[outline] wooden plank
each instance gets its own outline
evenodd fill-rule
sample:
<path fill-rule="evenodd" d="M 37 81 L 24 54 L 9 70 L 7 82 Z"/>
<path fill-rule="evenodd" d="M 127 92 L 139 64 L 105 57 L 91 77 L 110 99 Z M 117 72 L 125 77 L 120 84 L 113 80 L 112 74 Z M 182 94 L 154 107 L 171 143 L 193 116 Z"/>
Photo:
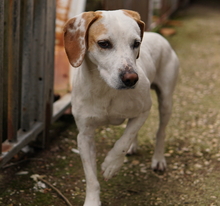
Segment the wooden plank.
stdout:
<path fill-rule="evenodd" d="M 46 41 L 45 46 L 45 77 L 43 77 L 47 80 L 43 83 L 45 83 L 44 92 L 44 102 L 45 100 L 44 107 L 44 128 L 43 143 L 43 147 L 47 146 L 49 142 L 49 128 L 51 124 L 52 119 L 53 101 L 53 86 L 54 66 L 54 56 L 55 36 L 55 27 L 56 7 L 56 1 L 54 0 L 50 0 L 52 1 L 46 1 L 46 19 L 45 37 Z"/>
<path fill-rule="evenodd" d="M 33 29 L 34 33 L 34 47 L 35 59 L 34 66 L 37 70 L 38 81 L 36 82 L 38 92 L 37 99 L 36 111 L 38 111 L 36 118 L 37 121 L 42 121 L 44 125 L 44 130 L 43 134 L 39 138 L 41 145 L 38 146 L 44 147 L 48 144 L 49 140 L 48 138 L 49 134 L 49 128 L 52 120 L 53 98 L 53 86 L 54 64 L 54 55 L 55 33 L 55 15 L 56 1 L 54 0 L 49 1 L 41 0 L 36 0 L 34 3 L 34 25 Z"/>
<path fill-rule="evenodd" d="M 0 167 L 1 167 L 7 162 L 16 154 L 25 146 L 32 141 L 35 140 L 36 136 L 42 131 L 43 127 L 43 123 L 39 122 L 37 122 L 32 126 L 31 126 L 29 131 L 27 132 L 22 132 L 19 134 L 16 142 L 11 142 L 7 140 L 4 143 L 3 141 L 3 146 L 6 148 L 8 148 L 8 150 L 3 151 L 1 155 L 0 156 Z"/>
<path fill-rule="evenodd" d="M 22 88 L 21 99 L 21 127 L 24 131 L 28 131 L 30 127 L 30 121 L 31 123 L 30 115 L 32 110 L 31 103 L 31 95 L 35 92 L 32 88 L 33 77 L 31 74 L 32 69 L 33 71 L 32 64 L 32 45 L 33 41 L 32 37 L 33 13 L 33 1 L 25 0 L 23 0 L 22 8 L 23 6 L 22 15 L 22 20 L 23 24 L 22 33 L 22 85 L 21 90 Z"/>
<path fill-rule="evenodd" d="M 36 93 L 36 102 L 33 106 L 33 108 L 36 112 L 34 113 L 34 117 L 35 121 L 44 121 L 44 89 L 46 80 L 44 75 L 45 71 L 45 60 L 46 62 L 45 53 L 45 33 L 46 25 L 45 21 L 46 11 L 46 1 L 44 0 L 35 0 L 34 5 L 34 22 L 33 26 L 34 44 L 34 51 L 35 57 L 33 60 L 33 65 L 34 69 L 36 72 L 36 79 L 37 77 L 35 89 Z"/>
<path fill-rule="evenodd" d="M 3 54 L 3 60 L 4 58 L 3 65 L 3 74 L 2 72 L 3 80 L 3 96 L 5 97 L 3 100 L 3 129 L 4 127 L 2 138 L 3 138 L 2 141 L 6 140 L 8 135 L 8 120 L 7 122 L 8 116 L 8 83 L 7 85 L 8 79 L 8 41 L 8 20 L 8 13 L 9 1 L 4 1 L 4 37 L 3 41 L 4 39 L 3 45 L 4 43 Z"/>
<path fill-rule="evenodd" d="M 7 136 L 9 141 L 16 141 L 17 132 L 18 126 L 18 109 L 19 101 L 18 103 L 19 95 L 18 97 L 19 91 L 18 93 L 19 87 L 19 75 L 18 77 L 19 71 L 19 46 L 20 20 L 20 0 L 10 0 L 8 6 L 8 24 L 6 25 L 7 29 L 6 34 L 7 32 L 7 51 L 8 53 L 7 62 L 5 65 L 7 69 L 8 75 L 7 82 L 8 80 L 8 100 L 7 105 L 8 103 L 7 126 Z"/>
<path fill-rule="evenodd" d="M 1 29 L 0 30 L 0 97 L 3 97 L 4 93 L 3 92 L 3 73 L 4 69 L 3 66 L 4 58 L 3 54 L 4 48 L 4 15 L 4 1 L 0 1 L 0 28 L 3 28 Z M 4 98 L 0 98 L 0 155 L 2 151 L 2 147 L 3 135 L 3 102 Z"/>

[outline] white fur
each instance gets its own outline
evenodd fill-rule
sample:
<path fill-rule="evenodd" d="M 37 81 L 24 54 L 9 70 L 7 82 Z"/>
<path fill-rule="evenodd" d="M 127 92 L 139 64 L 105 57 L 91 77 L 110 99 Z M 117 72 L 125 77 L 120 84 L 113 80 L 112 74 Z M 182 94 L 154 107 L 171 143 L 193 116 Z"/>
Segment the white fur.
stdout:
<path fill-rule="evenodd" d="M 140 28 L 134 19 L 126 15 L 121 11 L 116 11 L 106 12 L 102 11 L 102 17 L 99 21 L 105 26 L 108 32 L 98 37 L 100 40 L 105 39 L 109 39 L 113 45 L 113 49 L 100 49 L 97 44 L 94 44 L 92 49 L 86 52 L 82 66 L 73 70 L 74 74 L 72 96 L 72 110 L 79 132 L 77 139 L 80 153 L 82 160 L 86 178 L 86 197 L 84 206 L 97 206 L 101 205 L 99 194 L 100 192 L 100 186 L 97 179 L 96 162 L 96 157 L 94 135 L 96 128 L 100 126 L 110 124 L 117 125 L 128 119 L 127 126 L 121 138 L 115 143 L 114 147 L 110 150 L 101 166 L 104 178 L 108 181 L 114 174 L 118 172 L 122 165 L 127 152 L 133 153 L 137 148 L 137 133 L 147 118 L 151 107 L 151 103 L 150 88 L 153 83 L 160 91 L 158 95 L 160 118 L 160 123 L 156 138 L 157 140 L 154 154 L 152 160 L 152 168 L 162 170 L 166 169 L 166 162 L 164 156 L 164 148 L 165 128 L 170 118 L 172 106 L 172 96 L 178 74 L 178 69 L 179 65 L 177 56 L 171 48 L 168 42 L 162 37 L 155 33 L 145 32 L 140 49 L 140 57 L 136 59 L 139 49 L 132 49 L 131 45 L 135 39 L 141 40 L 140 33 Z M 120 79 L 120 72 L 125 70 L 126 65 L 131 65 L 133 71 L 137 73 L 139 78 L 135 88 L 129 89 L 120 89 L 123 83 Z"/>

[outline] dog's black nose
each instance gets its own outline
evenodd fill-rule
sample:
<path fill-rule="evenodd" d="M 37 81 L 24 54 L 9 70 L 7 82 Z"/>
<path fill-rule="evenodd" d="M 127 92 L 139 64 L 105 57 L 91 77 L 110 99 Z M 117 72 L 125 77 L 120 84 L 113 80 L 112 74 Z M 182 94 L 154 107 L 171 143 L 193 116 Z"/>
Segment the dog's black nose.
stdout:
<path fill-rule="evenodd" d="M 130 87 L 134 86 L 138 80 L 138 76 L 137 73 L 133 72 L 125 72 L 122 76 L 121 74 L 121 78 L 122 82 L 126 85 L 124 86 Z"/>

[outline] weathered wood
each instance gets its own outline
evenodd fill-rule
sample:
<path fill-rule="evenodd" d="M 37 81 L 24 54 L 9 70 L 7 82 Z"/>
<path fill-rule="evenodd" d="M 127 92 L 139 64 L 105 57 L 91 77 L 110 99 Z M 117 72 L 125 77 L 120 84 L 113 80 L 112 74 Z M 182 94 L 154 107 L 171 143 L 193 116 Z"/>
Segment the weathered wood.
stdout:
<path fill-rule="evenodd" d="M 3 66 L 3 62 L 4 58 L 3 54 L 4 48 L 4 15 L 4 1 L 0 1 L 0 28 L 3 28 L 1 29 L 0 30 L 0 155 L 2 151 L 1 143 L 3 139 L 3 93 L 4 95 L 3 90 L 3 70 L 4 72 Z"/>
<path fill-rule="evenodd" d="M 56 6 L 56 1 L 54 0 L 50 0 L 52 1 L 46 1 L 46 16 L 45 23 L 46 21 L 45 37 L 46 41 L 45 44 L 46 48 L 45 55 L 45 77 L 44 77 L 46 80 L 44 86 L 44 128 L 43 143 L 43 147 L 47 146 L 49 142 L 49 128 L 52 120 L 53 106 L 53 86 L 54 66 L 54 56 L 55 36 L 55 26 Z"/>
<path fill-rule="evenodd" d="M 23 25 L 22 32 L 22 50 L 21 48 L 22 54 L 22 83 L 21 87 L 22 91 L 21 96 L 21 126 L 22 130 L 27 131 L 29 130 L 31 121 L 30 117 L 31 115 L 31 101 L 30 101 L 32 96 L 35 92 L 32 86 L 33 78 L 31 74 L 32 68 L 32 48 L 33 40 L 32 36 L 33 18 L 33 1 L 27 0 L 23 0 L 22 8 L 22 21 Z"/>
<path fill-rule="evenodd" d="M 43 100 L 44 92 L 44 84 L 46 80 L 44 75 L 45 71 L 45 60 L 46 62 L 45 55 L 45 34 L 46 24 L 45 20 L 46 10 L 46 1 L 44 0 L 36 0 L 34 4 L 34 15 L 33 36 L 34 34 L 33 49 L 34 54 L 33 63 L 33 68 L 36 72 L 36 86 L 35 84 L 36 92 L 36 99 L 35 103 L 33 100 L 34 105 L 33 106 L 34 112 L 35 110 L 34 117 L 35 121 L 42 121 L 43 123 L 44 115 L 44 111 L 43 113 L 44 107 L 44 98 Z"/>
<path fill-rule="evenodd" d="M 18 125 L 18 113 L 19 101 L 18 103 L 19 97 L 19 62 L 19 51 L 20 43 L 19 45 L 20 35 L 19 37 L 20 31 L 20 0 L 11 0 L 10 2 L 9 0 L 8 14 L 8 18 L 6 27 L 7 39 L 6 41 L 7 45 L 7 56 L 8 54 L 7 61 L 5 67 L 8 73 L 7 75 L 8 79 L 7 78 L 8 84 L 8 92 L 7 90 L 8 96 L 8 103 L 7 101 L 8 106 L 7 113 L 8 111 L 7 118 L 7 132 L 8 140 L 12 141 L 16 141 Z"/>
<path fill-rule="evenodd" d="M 53 105 L 53 89 L 54 67 L 55 24 L 56 14 L 56 0 L 9 0 L 0 0 L 0 29 L 0 45 L 0 167 L 13 157 L 16 153 L 33 140 L 42 132 L 42 146 L 45 147 L 49 142 L 49 130 L 51 123 L 59 117 L 70 105 L 70 95 L 65 96 Z"/>
<path fill-rule="evenodd" d="M 31 126 L 29 131 L 27 132 L 20 132 L 22 133 L 18 135 L 18 141 L 16 142 L 9 142 L 7 139 L 4 143 L 3 141 L 3 147 L 9 148 L 8 151 L 4 151 L 2 155 L 0 155 L 0 167 L 2 166 L 8 161 L 17 153 L 25 146 L 31 141 L 35 140 L 36 136 L 41 132 L 43 128 L 43 124 L 39 122 L 37 122 L 32 126 Z"/>
<path fill-rule="evenodd" d="M 7 85 L 8 79 L 8 70 L 7 66 L 8 60 L 8 45 L 7 47 L 8 32 L 7 28 L 8 22 L 8 12 L 9 1 L 4 1 L 4 27 L 3 31 L 4 31 L 3 37 L 4 35 L 3 43 L 4 47 L 3 48 L 3 74 L 2 72 L 3 80 L 3 97 L 5 97 L 3 100 L 3 118 L 2 116 L 3 121 L 2 126 L 3 124 L 3 130 L 2 140 L 3 142 L 6 138 L 7 140 L 8 132 L 8 120 L 7 122 L 8 116 L 8 83 Z"/>

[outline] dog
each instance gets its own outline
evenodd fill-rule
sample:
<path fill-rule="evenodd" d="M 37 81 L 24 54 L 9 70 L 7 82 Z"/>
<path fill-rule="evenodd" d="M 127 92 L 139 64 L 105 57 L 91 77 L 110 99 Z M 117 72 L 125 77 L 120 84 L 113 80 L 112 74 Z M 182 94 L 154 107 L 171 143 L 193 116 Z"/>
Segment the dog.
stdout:
<path fill-rule="evenodd" d="M 134 153 L 137 149 L 137 134 L 147 118 L 152 104 L 150 92 L 151 88 L 155 90 L 158 96 L 160 121 L 158 130 L 156 136 L 156 144 L 151 167 L 155 170 L 165 170 L 166 166 L 166 161 L 164 157 L 164 147 L 165 129 L 171 116 L 172 104 L 172 95 L 177 81 L 179 64 L 177 56 L 167 41 L 157 33 L 145 32 L 145 25 L 137 12 L 128 10 L 116 10 L 114 11 L 107 11 L 85 12 L 69 20 L 64 27 L 64 45 L 67 56 L 71 65 L 75 68 L 73 72 L 72 110 L 79 133 L 77 137 L 77 142 L 86 178 L 86 194 L 84 206 L 100 206 L 100 185 L 97 179 L 96 158 L 94 135 L 96 128 L 107 124 L 118 125 L 122 123 L 127 119 L 127 125 L 121 138 L 117 140 L 113 147 L 108 153 L 104 161 L 101 166 L 104 178 L 107 180 L 117 173 L 123 164 L 124 160 L 124 156 L 128 153 Z"/>

